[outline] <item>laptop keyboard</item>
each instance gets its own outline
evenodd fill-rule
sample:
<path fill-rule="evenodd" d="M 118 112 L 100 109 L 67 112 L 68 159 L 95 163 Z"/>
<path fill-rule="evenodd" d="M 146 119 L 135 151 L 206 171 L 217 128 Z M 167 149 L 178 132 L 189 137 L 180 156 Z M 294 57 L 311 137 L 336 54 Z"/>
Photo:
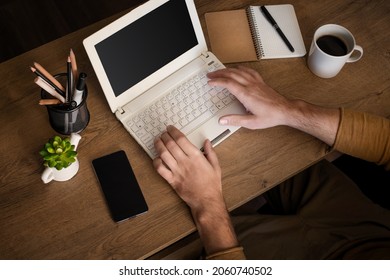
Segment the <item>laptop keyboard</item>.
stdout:
<path fill-rule="evenodd" d="M 232 102 L 236 98 L 227 89 L 215 87 L 210 87 L 208 84 L 207 72 L 211 72 L 219 68 L 220 64 L 212 64 L 208 69 L 204 69 L 196 74 L 173 90 L 169 91 L 166 95 L 162 97 L 148 106 L 143 110 L 130 117 L 125 123 L 126 128 L 143 143 L 154 157 L 157 156 L 154 146 L 154 139 L 166 130 L 167 125 L 172 125 L 179 129 L 186 135 L 187 135 L 202 124 L 211 118 L 220 110 L 224 108 Z"/>

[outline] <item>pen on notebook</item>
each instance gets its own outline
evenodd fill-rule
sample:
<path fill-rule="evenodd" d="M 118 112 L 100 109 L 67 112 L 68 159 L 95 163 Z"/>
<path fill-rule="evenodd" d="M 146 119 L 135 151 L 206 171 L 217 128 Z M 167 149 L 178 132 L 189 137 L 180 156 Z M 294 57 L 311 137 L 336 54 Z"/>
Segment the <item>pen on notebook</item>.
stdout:
<path fill-rule="evenodd" d="M 40 71 L 33 67 L 30 67 L 31 71 L 43 80 L 52 87 L 53 87 L 55 91 L 62 95 L 64 95 L 65 94 L 63 90 L 62 90 L 54 83 L 47 77 L 42 73 Z"/>
<path fill-rule="evenodd" d="M 59 100 L 63 103 L 65 103 L 65 101 L 64 97 L 57 92 L 56 93 L 55 89 L 44 80 L 42 78 L 38 76 L 39 77 L 35 78 L 34 82 L 43 89 L 51 95 Z"/>
<path fill-rule="evenodd" d="M 260 8 L 263 13 L 265 17 L 270 23 L 278 33 L 287 46 L 291 52 L 293 52 L 295 51 L 293 47 L 280 28 L 265 6 L 261 6 Z"/>

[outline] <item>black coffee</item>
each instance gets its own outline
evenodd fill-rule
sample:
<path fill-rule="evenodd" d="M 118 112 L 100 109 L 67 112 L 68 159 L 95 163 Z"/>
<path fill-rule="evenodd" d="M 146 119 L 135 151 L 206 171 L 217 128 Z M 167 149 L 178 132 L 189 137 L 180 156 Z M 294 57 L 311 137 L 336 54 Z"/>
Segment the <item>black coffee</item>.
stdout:
<path fill-rule="evenodd" d="M 319 38 L 318 38 L 316 42 L 319 48 L 326 53 L 333 56 L 343 56 L 347 54 L 348 50 L 346 45 L 342 40 L 337 37 L 329 35 L 326 35 Z"/>

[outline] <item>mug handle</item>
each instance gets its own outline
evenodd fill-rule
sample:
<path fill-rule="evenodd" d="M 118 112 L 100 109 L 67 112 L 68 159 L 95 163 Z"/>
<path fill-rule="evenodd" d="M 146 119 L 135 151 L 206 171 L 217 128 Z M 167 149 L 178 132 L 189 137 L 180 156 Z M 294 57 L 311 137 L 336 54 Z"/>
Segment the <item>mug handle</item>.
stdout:
<path fill-rule="evenodd" d="M 54 179 L 54 175 L 52 169 L 50 167 L 46 167 L 43 172 L 41 176 L 42 181 L 46 184 L 47 183 L 48 183 Z"/>
<path fill-rule="evenodd" d="M 346 62 L 349 63 L 358 61 L 362 56 L 363 54 L 363 50 L 361 46 L 357 45 L 355 45 L 355 47 L 351 55 Z"/>

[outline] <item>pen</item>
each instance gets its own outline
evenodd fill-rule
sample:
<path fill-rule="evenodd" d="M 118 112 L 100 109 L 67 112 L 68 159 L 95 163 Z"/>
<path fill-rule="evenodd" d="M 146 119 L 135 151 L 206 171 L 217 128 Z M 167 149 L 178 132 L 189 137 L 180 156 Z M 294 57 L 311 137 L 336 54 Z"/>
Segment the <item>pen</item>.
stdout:
<path fill-rule="evenodd" d="M 274 19 L 266 8 L 265 6 L 261 6 L 260 8 L 263 13 L 265 17 L 270 23 L 278 33 L 287 46 L 291 52 L 293 52 L 295 51 L 293 47 L 284 34 Z"/>

